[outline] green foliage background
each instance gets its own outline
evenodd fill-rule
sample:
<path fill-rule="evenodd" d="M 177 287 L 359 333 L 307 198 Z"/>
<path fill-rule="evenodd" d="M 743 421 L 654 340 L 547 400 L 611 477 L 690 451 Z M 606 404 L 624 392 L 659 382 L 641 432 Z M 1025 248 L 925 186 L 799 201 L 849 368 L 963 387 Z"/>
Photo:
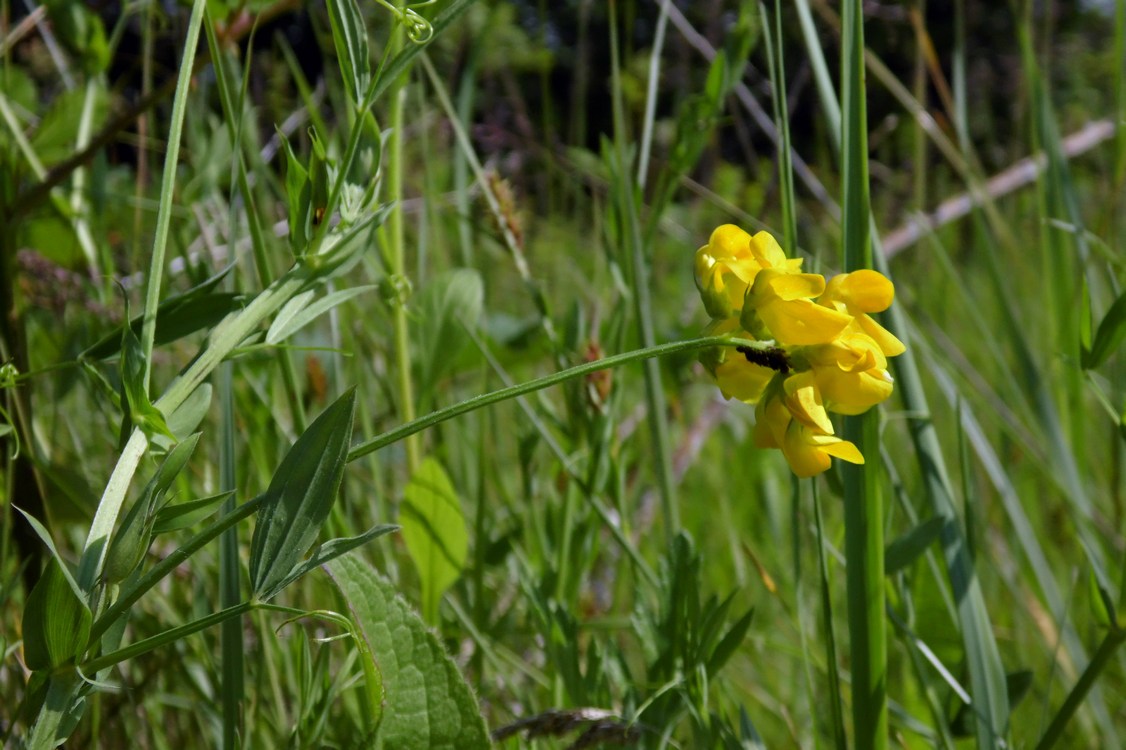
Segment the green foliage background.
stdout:
<path fill-rule="evenodd" d="M 442 422 L 426 416 L 477 396 L 622 353 L 697 338 L 706 318 L 691 280 L 693 253 L 722 222 L 772 231 L 816 273 L 843 268 L 841 211 L 857 199 L 840 160 L 841 15 L 860 3 L 446 2 L 408 8 L 348 0 L 83 3 L 54 0 L 35 10 L 0 0 L 0 335 L 4 509 L 0 556 L 0 735 L 15 746 L 107 746 L 482 747 L 487 725 L 507 747 L 840 747 L 869 716 L 854 714 L 843 482 L 836 472 L 799 484 L 779 456 L 752 448 L 753 407 L 722 401 L 688 345 L 571 374 Z M 865 84 L 873 248 L 896 285 L 897 330 L 919 372 L 894 370 L 899 385 L 865 451 L 880 491 L 885 561 L 888 735 L 895 746 L 1119 747 L 1125 734 L 1123 640 L 1126 332 L 1126 3 L 865 3 Z M 114 490 L 123 503 L 100 547 L 91 547 Z M 138 476 L 113 490 L 114 465 L 134 454 Z M 204 385 L 175 378 L 198 365 Z"/>

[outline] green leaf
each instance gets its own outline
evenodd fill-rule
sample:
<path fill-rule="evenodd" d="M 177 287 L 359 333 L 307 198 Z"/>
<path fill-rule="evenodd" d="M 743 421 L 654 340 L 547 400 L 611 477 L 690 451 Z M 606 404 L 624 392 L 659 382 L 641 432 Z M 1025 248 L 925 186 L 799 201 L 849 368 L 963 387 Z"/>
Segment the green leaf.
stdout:
<path fill-rule="evenodd" d="M 334 44 L 342 77 L 352 103 L 358 106 L 366 93 L 371 80 L 367 33 L 355 0 L 329 0 L 326 4 L 328 9 Z"/>
<path fill-rule="evenodd" d="M 352 432 L 355 406 L 355 389 L 350 389 L 318 417 L 300 437 L 282 461 L 266 492 L 268 499 L 260 513 L 251 543 L 250 570 L 252 590 L 255 597 L 265 600 L 277 594 L 290 573 L 312 545 L 330 511 L 342 478 Z"/>
<path fill-rule="evenodd" d="M 1088 356 L 1084 358 L 1082 364 L 1085 369 L 1093 369 L 1099 367 L 1119 346 L 1126 333 L 1126 292 L 1123 292 L 1113 304 L 1099 325 Z"/>
<path fill-rule="evenodd" d="M 884 568 L 885 575 L 891 575 L 909 566 L 933 543 L 938 539 L 941 534 L 945 521 L 942 517 L 934 516 L 919 524 L 891 542 L 886 548 Z"/>
<path fill-rule="evenodd" d="M 59 564 L 61 572 L 76 593 L 82 592 L 76 580 L 60 555 L 48 531 L 38 519 L 17 506 L 11 505 L 14 509 L 21 513 L 36 534 L 48 549 L 55 561 Z"/>
<path fill-rule="evenodd" d="M 428 748 L 432 750 L 476 750 L 490 747 L 487 731 L 474 695 L 436 637 L 397 594 L 393 586 L 355 555 L 346 555 L 326 566 L 378 662 L 385 690 L 385 710 L 379 738 L 384 748 Z"/>
<path fill-rule="evenodd" d="M 233 266 L 229 266 L 204 282 L 181 294 L 169 296 L 158 306 L 154 342 L 158 346 L 176 341 L 199 330 L 210 329 L 230 313 L 243 307 L 245 302 L 245 295 L 212 291 Z M 113 355 L 120 351 L 124 326 L 118 326 L 81 354 L 82 359 L 102 359 Z M 135 335 L 140 336 L 144 315 L 138 315 L 131 320 L 129 325 Z"/>
<path fill-rule="evenodd" d="M 476 329 L 482 313 L 484 297 L 483 281 L 476 270 L 458 269 L 437 276 L 419 292 L 417 302 L 417 334 L 420 375 L 420 398 L 425 399 L 432 391 L 438 381 L 470 343 L 464 328 Z"/>
<path fill-rule="evenodd" d="M 287 311 L 288 305 L 280 312 L 266 335 L 266 344 L 276 344 L 286 339 L 321 315 L 347 300 L 365 293 L 377 290 L 379 286 L 367 285 L 333 292 L 310 304 L 312 292 L 297 296 L 291 302 L 301 299 L 301 303 L 292 310 Z"/>
<path fill-rule="evenodd" d="M 74 669 L 53 673 L 38 686 L 42 691 L 41 705 L 23 747 L 29 750 L 50 750 L 63 744 L 76 727 L 85 709 L 86 695 L 90 689 L 89 685 L 81 681 Z M 33 674 L 32 685 L 37 677 Z"/>
<path fill-rule="evenodd" d="M 184 400 L 165 420 L 168 428 L 179 440 L 179 436 L 189 436 L 199 425 L 206 415 L 210 405 L 213 388 L 210 383 L 205 382 L 200 385 L 187 396 Z M 167 448 L 158 437 L 154 442 Z"/>
<path fill-rule="evenodd" d="M 159 509 L 156 514 L 152 529 L 153 535 L 177 531 L 191 527 L 207 518 L 220 508 L 222 502 L 233 495 L 235 491 L 228 491 L 200 499 L 170 504 Z"/>
<path fill-rule="evenodd" d="M 419 572 L 421 582 L 423 615 L 427 622 L 434 624 L 438 622 L 438 607 L 442 594 L 460 575 L 467 557 L 468 537 L 459 499 L 445 471 L 435 459 L 427 458 L 419 467 L 406 488 L 400 511 L 403 538 Z"/>
<path fill-rule="evenodd" d="M 52 670 L 76 660 L 84 648 L 91 628 L 92 615 L 76 588 L 68 578 L 58 560 L 51 557 L 43 574 L 28 598 L 23 615 L 24 656 L 26 665 L 33 670 Z"/>
<path fill-rule="evenodd" d="M 292 319 L 302 311 L 312 300 L 316 293 L 316 289 L 310 289 L 294 296 L 286 302 L 278 312 L 266 335 L 266 344 L 276 344 L 282 339 L 278 337 L 278 331 L 286 328 Z"/>
<path fill-rule="evenodd" d="M 283 589 L 312 570 L 331 561 L 352 550 L 361 546 L 371 540 L 400 529 L 397 525 L 387 524 L 374 527 L 360 535 L 352 537 L 334 539 L 324 543 L 307 559 L 299 562 L 285 579 L 278 586 L 279 590 Z"/>
<path fill-rule="evenodd" d="M 85 3 L 68 0 L 48 0 L 45 4 L 56 34 L 68 50 L 79 57 L 84 71 L 90 75 L 95 75 L 105 70 L 109 65 L 111 53 L 101 18 Z"/>
<path fill-rule="evenodd" d="M 720 670 L 737 650 L 745 638 L 753 619 L 754 608 L 750 608 L 746 614 L 735 623 L 721 640 L 708 659 L 707 668 L 709 675 L 713 675 Z"/>
<path fill-rule="evenodd" d="M 31 143 L 35 152 L 44 166 L 49 167 L 73 155 L 86 97 L 86 87 L 79 86 L 68 91 L 64 91 L 57 96 L 43 115 Z M 109 107 L 109 96 L 104 87 L 99 86 L 94 91 L 93 128 L 98 129 L 105 120 Z M 52 253 L 48 248 L 47 255 L 51 257 Z"/>
<path fill-rule="evenodd" d="M 145 382 L 146 361 L 140 341 L 131 328 L 127 327 L 123 329 L 122 356 L 120 364 L 120 374 L 128 407 L 128 415 L 132 422 L 142 429 L 147 436 L 161 435 L 175 441 L 176 437 L 167 426 L 163 413 L 153 405 L 149 398 Z"/>
<path fill-rule="evenodd" d="M 195 433 L 171 449 L 147 485 L 141 497 L 136 501 L 123 520 L 112 540 L 103 573 L 105 580 L 116 584 L 130 575 L 141 562 L 151 543 L 156 515 L 163 503 L 163 498 L 178 475 L 186 465 L 198 443 L 200 434 Z"/>
<path fill-rule="evenodd" d="M 1005 674 L 1005 686 L 1009 704 L 1014 708 L 1025 696 L 1031 688 L 1033 680 L 1033 673 L 1027 669 Z M 950 723 L 950 730 L 956 738 L 967 738 L 973 735 L 973 726 L 974 716 L 972 706 L 960 701 L 958 709 Z"/>
<path fill-rule="evenodd" d="M 285 180 L 288 207 L 289 239 L 292 251 L 297 257 L 303 254 L 312 235 L 312 219 L 313 215 L 311 194 L 312 190 L 308 172 L 295 154 L 287 138 L 279 133 L 280 139 L 286 155 L 287 166 Z"/>
<path fill-rule="evenodd" d="M 1102 627 L 1110 627 L 1117 624 L 1117 614 L 1113 599 L 1109 592 L 1100 582 L 1098 576 L 1093 569 L 1088 576 L 1089 586 L 1089 597 L 1091 601 L 1092 613 L 1097 623 Z"/>

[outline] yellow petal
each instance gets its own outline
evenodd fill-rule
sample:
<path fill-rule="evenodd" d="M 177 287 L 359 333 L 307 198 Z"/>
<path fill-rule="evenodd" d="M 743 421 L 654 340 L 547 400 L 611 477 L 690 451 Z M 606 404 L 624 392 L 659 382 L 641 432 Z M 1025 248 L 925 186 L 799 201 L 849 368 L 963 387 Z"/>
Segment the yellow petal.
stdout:
<path fill-rule="evenodd" d="M 766 393 L 756 406 L 756 426 L 754 435 L 757 447 L 780 447 L 788 427 L 792 421 L 792 415 L 778 396 L 778 392 L 773 385 L 769 385 Z"/>
<path fill-rule="evenodd" d="M 894 298 L 894 287 L 891 281 L 878 272 L 868 269 L 862 269 L 854 272 L 838 275 L 829 281 L 826 292 L 830 299 L 839 300 L 845 303 L 849 311 L 853 314 L 879 312 L 888 309 Z"/>
<path fill-rule="evenodd" d="M 831 456 L 847 461 L 854 464 L 864 464 L 865 460 L 862 454 L 856 446 L 852 443 L 838 438 L 826 436 L 819 436 L 814 440 L 824 442 L 817 447 L 820 451 Z"/>
<path fill-rule="evenodd" d="M 825 288 L 825 278 L 819 274 L 802 274 L 769 268 L 764 270 L 757 275 L 751 292 L 754 298 L 765 301 L 771 297 L 776 297 L 786 301 L 804 298 L 809 299 L 821 295 Z"/>
<path fill-rule="evenodd" d="M 852 322 L 852 317 L 823 306 L 817 305 L 806 299 L 798 299 L 790 301 L 777 300 L 758 308 L 756 312 L 775 340 L 784 345 L 791 346 L 809 346 L 831 342 Z"/>
<path fill-rule="evenodd" d="M 769 232 L 761 231 L 752 238 L 750 250 L 755 259 L 765 268 L 780 267 L 788 261 L 785 254 L 778 242 Z"/>
<path fill-rule="evenodd" d="M 750 247 L 752 238 L 747 232 L 735 225 L 725 224 L 716 228 L 710 237 L 708 246 L 715 257 L 720 258 L 733 258 L 746 257 L 751 251 Z"/>
<path fill-rule="evenodd" d="M 830 456 L 807 440 L 808 429 L 797 422 L 792 422 L 787 430 L 781 447 L 784 455 L 792 470 L 798 477 L 805 478 L 814 476 L 827 470 L 831 464 Z"/>
<path fill-rule="evenodd" d="M 899 339 L 868 315 L 859 315 L 856 320 L 857 324 L 865 334 L 874 340 L 885 357 L 896 356 L 903 353 L 906 347 Z"/>
<path fill-rule="evenodd" d="M 724 362 L 715 368 L 714 375 L 717 384 L 726 399 L 735 399 L 749 403 L 753 403 L 759 400 L 766 386 L 774 375 L 774 371 L 766 367 L 748 362 L 742 354 L 730 353 Z"/>
<path fill-rule="evenodd" d="M 808 427 L 824 434 L 832 434 L 834 430 L 822 401 L 821 395 L 817 389 L 813 371 L 805 371 L 787 378 L 784 384 L 784 390 L 786 394 L 786 405 L 795 420 L 800 421 Z"/>

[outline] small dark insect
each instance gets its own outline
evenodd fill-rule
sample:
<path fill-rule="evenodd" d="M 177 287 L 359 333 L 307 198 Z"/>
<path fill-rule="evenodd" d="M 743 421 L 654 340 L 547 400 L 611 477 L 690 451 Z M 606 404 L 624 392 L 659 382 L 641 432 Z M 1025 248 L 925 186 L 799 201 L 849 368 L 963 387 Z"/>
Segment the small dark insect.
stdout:
<path fill-rule="evenodd" d="M 766 349 L 755 349 L 744 346 L 738 346 L 735 350 L 743 355 L 748 362 L 772 369 L 786 375 L 790 370 L 790 362 L 786 351 L 779 347 L 773 347 Z"/>
<path fill-rule="evenodd" d="M 326 209 L 322 206 L 320 206 L 316 208 L 315 207 L 313 221 L 314 225 L 319 225 L 323 221 Z"/>

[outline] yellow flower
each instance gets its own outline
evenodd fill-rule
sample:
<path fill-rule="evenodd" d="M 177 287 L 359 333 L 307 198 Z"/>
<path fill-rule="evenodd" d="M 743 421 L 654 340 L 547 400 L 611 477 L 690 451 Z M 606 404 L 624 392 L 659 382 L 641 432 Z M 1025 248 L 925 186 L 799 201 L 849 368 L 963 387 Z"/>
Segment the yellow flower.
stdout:
<path fill-rule="evenodd" d="M 906 350 L 902 342 L 873 319 L 868 313 L 882 312 L 890 306 L 894 298 L 894 287 L 891 281 L 876 271 L 862 269 L 849 273 L 841 274 L 830 279 L 823 293 L 818 300 L 820 304 L 851 315 L 855 318 L 852 328 L 869 336 L 879 347 L 885 356 L 896 356 Z"/>
<path fill-rule="evenodd" d="M 852 316 L 846 312 L 814 303 L 812 299 L 825 292 L 825 280 L 820 274 L 801 274 L 795 270 L 770 268 L 759 272 L 746 296 L 740 320 L 743 327 L 762 338 L 772 338 L 782 345 L 789 346 L 815 345 L 832 341 L 852 322 Z"/>
<path fill-rule="evenodd" d="M 728 224 L 718 227 L 712 234 L 708 244 L 698 249 L 695 258 L 695 280 L 708 313 L 714 318 L 727 318 L 738 313 L 741 308 L 746 290 L 761 266 L 755 260 L 750 250 L 751 236 L 740 228 Z"/>
<path fill-rule="evenodd" d="M 865 333 L 855 332 L 851 329 L 830 343 L 804 349 L 800 354 L 811 366 L 811 375 L 828 409 L 834 412 L 847 415 L 861 414 L 874 405 L 887 399 L 893 391 L 893 380 L 887 369 L 887 360 L 879 344 Z"/>
<path fill-rule="evenodd" d="M 708 244 L 698 249 L 695 258 L 695 281 L 709 315 L 714 318 L 721 319 L 737 315 L 742 309 L 746 293 L 758 272 L 764 268 L 784 268 L 796 270 L 801 266 L 801 259 L 792 260 L 787 258 L 773 236 L 764 231 L 752 236 L 737 226 L 728 224 L 719 227 L 712 233 Z"/>
<path fill-rule="evenodd" d="M 832 434 L 832 427 L 820 403 L 815 387 L 794 376 L 787 381 L 798 379 L 794 384 L 783 383 L 781 387 L 772 386 L 756 408 L 755 443 L 758 448 L 779 447 L 795 475 L 801 478 L 811 477 L 830 469 L 832 456 L 857 464 L 864 464 L 864 458 L 855 445 Z M 827 433 L 824 428 L 826 424 L 829 429 Z"/>

